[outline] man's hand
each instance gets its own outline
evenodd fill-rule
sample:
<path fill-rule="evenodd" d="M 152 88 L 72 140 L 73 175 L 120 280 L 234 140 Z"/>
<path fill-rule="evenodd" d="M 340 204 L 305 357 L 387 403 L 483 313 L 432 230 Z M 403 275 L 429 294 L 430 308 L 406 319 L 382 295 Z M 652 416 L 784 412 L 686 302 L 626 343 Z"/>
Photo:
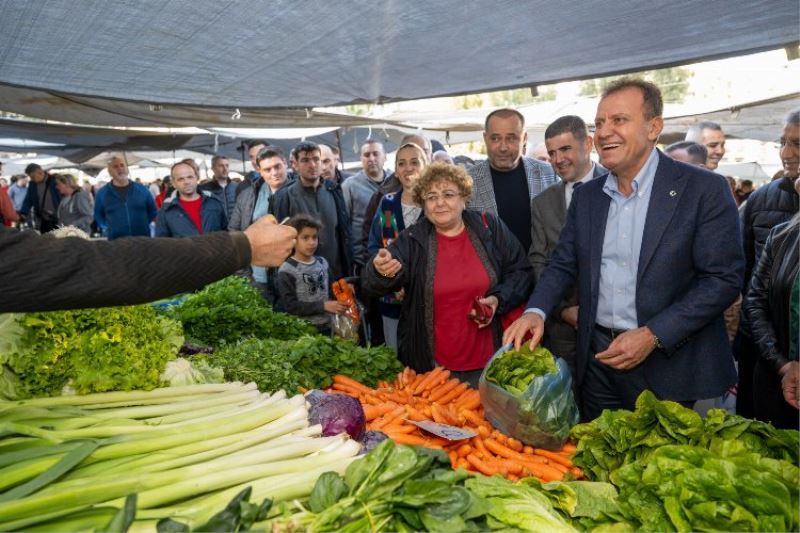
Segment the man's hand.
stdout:
<path fill-rule="evenodd" d="M 503 335 L 503 346 L 510 343 L 514 345 L 514 349 L 518 350 L 521 346 L 527 333 L 533 334 L 530 343 L 531 351 L 538 345 L 542 338 L 544 331 L 544 321 L 538 313 L 530 312 L 532 313 L 525 313 L 506 329 Z"/>
<path fill-rule="evenodd" d="M 644 361 L 654 349 L 654 341 L 655 337 L 651 330 L 646 326 L 624 332 L 614 339 L 606 350 L 595 355 L 600 362 L 618 370 L 629 370 L 636 367 Z"/>
<path fill-rule="evenodd" d="M 490 325 L 495 315 L 499 302 L 496 296 L 490 296 L 477 300 L 480 304 L 488 306 L 491 308 L 491 313 L 489 317 L 482 321 L 478 320 L 478 318 L 474 310 L 470 310 L 468 314 L 471 319 L 477 323 L 479 329 L 486 327 Z"/>
<path fill-rule="evenodd" d="M 781 375 L 781 385 L 784 398 L 788 404 L 796 409 L 800 409 L 800 400 L 799 396 L 800 390 L 800 362 L 796 361 L 792 361 L 783 366 L 778 373 Z"/>
<path fill-rule="evenodd" d="M 331 300 L 324 302 L 324 311 L 331 314 L 344 314 L 349 308 L 349 306 L 336 300 Z"/>
<path fill-rule="evenodd" d="M 377 272 L 384 277 L 391 278 L 395 277 L 403 267 L 402 263 L 393 257 L 387 249 L 383 248 L 376 255 L 373 260 L 373 263 Z"/>
<path fill-rule="evenodd" d="M 271 267 L 278 267 L 291 255 L 293 248 L 296 243 L 297 232 L 294 228 L 284 225 L 278 225 L 274 216 L 268 215 L 261 218 L 247 228 L 244 232 L 251 244 L 251 263 L 256 266 Z"/>
<path fill-rule="evenodd" d="M 579 306 L 572 306 L 562 309 L 560 316 L 562 321 L 576 329 L 578 328 L 578 314 Z"/>

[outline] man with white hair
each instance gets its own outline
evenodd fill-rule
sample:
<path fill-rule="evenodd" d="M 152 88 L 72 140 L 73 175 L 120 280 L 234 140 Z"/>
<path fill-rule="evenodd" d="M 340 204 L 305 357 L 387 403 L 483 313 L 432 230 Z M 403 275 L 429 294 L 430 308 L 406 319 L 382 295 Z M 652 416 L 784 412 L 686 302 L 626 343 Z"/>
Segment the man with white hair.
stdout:
<path fill-rule="evenodd" d="M 124 159 L 119 156 L 113 156 L 108 162 L 107 168 L 111 181 L 108 185 L 99 190 L 95 199 L 95 219 L 98 225 L 109 240 L 132 236 L 151 236 L 150 223 L 156 219 L 157 211 L 154 199 L 146 187 L 129 179 L 128 168 Z"/>

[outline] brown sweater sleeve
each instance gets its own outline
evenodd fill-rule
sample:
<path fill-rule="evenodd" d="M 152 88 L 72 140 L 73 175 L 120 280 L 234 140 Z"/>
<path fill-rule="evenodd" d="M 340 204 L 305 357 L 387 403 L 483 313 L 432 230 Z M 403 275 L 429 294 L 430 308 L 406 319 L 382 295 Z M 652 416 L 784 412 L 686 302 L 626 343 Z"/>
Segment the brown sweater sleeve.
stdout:
<path fill-rule="evenodd" d="M 58 239 L 29 232 L 22 232 L 0 229 L 0 312 L 23 312 L 138 304 L 201 288 L 207 284 L 225 277 L 250 264 L 250 243 L 243 233 L 217 232 L 190 238 L 125 238 L 112 241 L 90 241 L 73 237 Z"/>

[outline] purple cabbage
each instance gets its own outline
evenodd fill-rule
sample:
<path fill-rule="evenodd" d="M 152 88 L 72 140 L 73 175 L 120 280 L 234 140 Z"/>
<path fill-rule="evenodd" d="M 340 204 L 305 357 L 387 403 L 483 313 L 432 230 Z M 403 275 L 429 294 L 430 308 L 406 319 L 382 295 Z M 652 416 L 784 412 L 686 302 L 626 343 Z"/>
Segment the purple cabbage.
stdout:
<path fill-rule="evenodd" d="M 363 409 L 359 401 L 352 397 L 340 394 L 327 394 L 323 397 L 317 395 L 312 399 L 307 398 L 310 404 L 308 418 L 311 425 L 321 424 L 323 436 L 331 436 L 346 432 L 352 439 L 361 440 L 365 430 L 365 417 Z"/>
<path fill-rule="evenodd" d="M 374 431 L 366 431 L 361 439 L 361 443 L 363 446 L 360 454 L 364 454 L 367 453 L 376 447 L 382 442 L 389 438 L 386 434 L 380 431 Z"/>

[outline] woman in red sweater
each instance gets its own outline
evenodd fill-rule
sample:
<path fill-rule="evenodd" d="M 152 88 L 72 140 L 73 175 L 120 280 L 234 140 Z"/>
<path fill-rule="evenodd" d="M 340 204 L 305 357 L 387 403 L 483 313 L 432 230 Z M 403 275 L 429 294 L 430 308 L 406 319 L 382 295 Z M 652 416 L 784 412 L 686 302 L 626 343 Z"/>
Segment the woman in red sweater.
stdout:
<path fill-rule="evenodd" d="M 425 219 L 405 230 L 386 248 L 382 249 L 368 265 L 363 283 L 365 289 L 379 295 L 404 289 L 406 296 L 403 300 L 398 331 L 398 354 L 402 362 L 418 371 L 428 371 L 436 364 L 450 369 L 454 376 L 476 385 L 481 371 L 495 350 L 500 346 L 501 336 L 499 316 L 524 303 L 532 281 L 531 268 L 521 245 L 502 221 L 490 214 L 466 210 L 466 204 L 472 193 L 472 180 L 463 168 L 445 163 L 434 163 L 428 167 L 413 187 L 415 201 L 424 208 Z M 485 310 L 483 317 L 475 314 L 476 300 Z"/>

